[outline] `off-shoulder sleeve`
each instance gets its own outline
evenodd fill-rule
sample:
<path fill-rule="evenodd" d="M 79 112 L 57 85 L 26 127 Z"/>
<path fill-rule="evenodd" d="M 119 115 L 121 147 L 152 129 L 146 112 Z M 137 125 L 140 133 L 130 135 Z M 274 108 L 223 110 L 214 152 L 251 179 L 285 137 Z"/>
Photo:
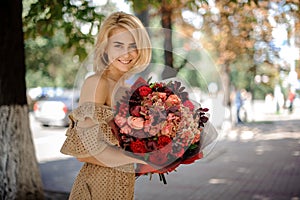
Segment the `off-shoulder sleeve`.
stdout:
<path fill-rule="evenodd" d="M 71 122 L 66 134 L 67 137 L 61 149 L 61 153 L 78 157 L 87 157 L 101 153 L 108 145 L 116 145 L 119 143 L 113 134 L 112 135 L 111 129 L 107 122 L 113 118 L 113 112 L 109 107 L 92 103 L 86 103 L 79 107 L 72 112 L 69 116 Z M 96 125 L 88 128 L 81 128 L 77 126 L 77 122 L 85 120 L 87 117 L 92 119 Z"/>

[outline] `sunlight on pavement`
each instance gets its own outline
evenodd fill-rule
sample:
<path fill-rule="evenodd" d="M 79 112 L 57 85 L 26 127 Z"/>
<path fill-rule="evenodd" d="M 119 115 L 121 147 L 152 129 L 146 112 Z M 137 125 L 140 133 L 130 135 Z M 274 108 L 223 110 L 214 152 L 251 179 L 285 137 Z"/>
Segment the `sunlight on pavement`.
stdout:
<path fill-rule="evenodd" d="M 272 140 L 289 139 L 300 139 L 300 133 L 294 132 L 283 132 L 279 133 L 275 133 L 261 134 L 257 134 L 257 137 L 256 135 L 255 140 Z"/>
<path fill-rule="evenodd" d="M 213 178 L 215 179 L 210 179 L 209 182 L 211 184 L 225 184 L 229 182 L 225 179 L 219 179 Z"/>
<path fill-rule="evenodd" d="M 228 140 L 232 141 L 236 141 L 238 136 L 237 131 L 233 130 L 234 131 L 230 131 L 228 134 Z"/>
<path fill-rule="evenodd" d="M 250 140 L 254 138 L 254 133 L 251 131 L 242 131 L 241 136 L 240 135 L 241 140 L 246 141 Z"/>
<path fill-rule="evenodd" d="M 247 174 L 251 173 L 249 172 L 251 171 L 247 168 L 239 167 L 237 170 L 237 172 Z"/>
<path fill-rule="evenodd" d="M 271 200 L 271 198 L 269 197 L 267 197 L 263 195 L 255 194 L 253 197 L 254 200 Z"/>
<path fill-rule="evenodd" d="M 300 156 L 300 151 L 295 151 L 291 154 L 294 156 Z"/>

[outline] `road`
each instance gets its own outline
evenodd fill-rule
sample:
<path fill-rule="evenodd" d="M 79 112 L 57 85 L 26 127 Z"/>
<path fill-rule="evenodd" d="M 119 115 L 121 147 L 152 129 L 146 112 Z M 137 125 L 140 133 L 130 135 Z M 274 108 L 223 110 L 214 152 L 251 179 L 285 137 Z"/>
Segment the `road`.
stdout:
<path fill-rule="evenodd" d="M 255 105 L 253 115 L 256 122 L 252 122 L 226 130 L 221 130 L 219 140 L 213 151 L 207 157 L 192 165 L 186 166 L 181 166 L 178 171 L 167 175 L 168 185 L 163 185 L 155 175 L 150 182 L 149 177 L 145 176 L 138 178 L 136 182 L 135 195 L 135 200 L 146 200 L 155 199 L 159 200 L 168 199 L 183 200 L 181 199 L 200 200 L 222 199 L 227 200 L 254 199 L 261 200 L 300 200 L 300 172 L 299 168 L 300 160 L 300 103 L 295 109 L 294 114 L 289 114 L 284 111 L 280 114 L 274 114 L 264 113 L 264 105 L 262 102 Z M 34 121 L 31 115 L 31 124 L 38 160 L 40 164 L 40 168 L 47 199 L 63 200 L 67 199 L 69 193 L 75 178 L 81 165 L 77 160 L 64 155 L 59 152 L 61 146 L 65 138 L 65 134 L 66 128 L 44 128 Z"/>
<path fill-rule="evenodd" d="M 29 116 L 30 118 L 30 125 L 33 136 L 36 153 L 36 156 L 39 163 L 42 163 L 50 161 L 65 159 L 70 157 L 60 153 L 60 149 L 66 137 L 65 135 L 66 129 L 67 128 L 61 127 L 44 127 L 34 119 L 34 117 L 32 113 L 31 112 Z"/>

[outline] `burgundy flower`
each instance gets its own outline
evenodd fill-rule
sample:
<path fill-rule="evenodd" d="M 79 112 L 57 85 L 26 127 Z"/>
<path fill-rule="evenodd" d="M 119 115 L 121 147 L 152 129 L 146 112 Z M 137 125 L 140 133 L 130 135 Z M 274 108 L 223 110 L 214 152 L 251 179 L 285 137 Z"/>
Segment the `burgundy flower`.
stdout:
<path fill-rule="evenodd" d="M 141 116 L 140 112 L 141 108 L 141 106 L 135 106 L 130 109 L 130 113 L 132 116 L 139 117 Z"/>
<path fill-rule="evenodd" d="M 148 140 L 146 143 L 146 147 L 148 151 L 149 152 L 150 152 L 154 151 L 158 149 L 157 144 L 156 142 L 152 140 Z"/>

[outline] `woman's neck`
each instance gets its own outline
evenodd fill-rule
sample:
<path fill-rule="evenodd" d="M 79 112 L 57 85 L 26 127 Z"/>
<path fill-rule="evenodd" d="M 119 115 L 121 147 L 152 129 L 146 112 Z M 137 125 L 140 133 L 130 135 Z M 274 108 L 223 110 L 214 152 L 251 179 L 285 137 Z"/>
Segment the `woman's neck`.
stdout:
<path fill-rule="evenodd" d="M 124 72 L 120 72 L 120 71 L 112 67 L 109 67 L 109 69 L 106 74 L 107 78 L 108 78 L 115 81 L 116 83 L 124 74 Z"/>

